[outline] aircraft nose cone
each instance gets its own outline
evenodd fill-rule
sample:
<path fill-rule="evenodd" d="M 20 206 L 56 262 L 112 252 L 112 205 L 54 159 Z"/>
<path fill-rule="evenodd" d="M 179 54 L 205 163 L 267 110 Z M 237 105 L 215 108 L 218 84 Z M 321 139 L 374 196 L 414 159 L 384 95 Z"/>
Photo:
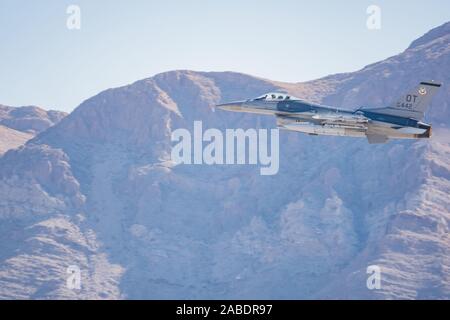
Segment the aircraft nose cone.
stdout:
<path fill-rule="evenodd" d="M 238 111 L 242 110 L 243 103 L 245 103 L 242 101 L 237 101 L 233 102 L 219 104 L 215 106 L 223 110 L 230 111 Z"/>

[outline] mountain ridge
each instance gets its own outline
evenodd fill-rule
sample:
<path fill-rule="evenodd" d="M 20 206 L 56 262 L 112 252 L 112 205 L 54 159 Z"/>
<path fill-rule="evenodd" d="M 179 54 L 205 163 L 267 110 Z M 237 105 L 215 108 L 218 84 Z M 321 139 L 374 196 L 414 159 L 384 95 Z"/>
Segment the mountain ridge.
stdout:
<path fill-rule="evenodd" d="M 67 114 L 63 112 L 52 110 L 47 111 L 37 106 L 29 106 L 15 107 L 0 105 L 0 156 L 9 150 L 14 149 L 22 145 L 36 135 L 57 123 Z"/>
<path fill-rule="evenodd" d="M 0 252 L 0 298 L 139 299 L 145 298 L 262 299 L 330 298 L 405 299 L 450 298 L 449 252 L 450 188 L 450 153 L 448 111 L 449 77 L 442 65 L 450 66 L 450 42 L 438 42 L 433 35 L 429 46 L 425 43 L 356 72 L 327 77 L 305 83 L 287 84 L 237 73 L 174 71 L 156 75 L 119 88 L 109 89 L 85 101 L 62 121 L 42 132 L 18 149 L 7 152 L 0 160 L 0 192 L 5 195 L 0 201 L 0 234 L 5 245 Z M 212 107 L 218 102 L 254 97 L 268 91 L 283 90 L 309 100 L 346 107 L 358 105 L 388 103 L 403 89 L 434 73 L 443 77 L 443 93 L 436 97 L 430 118 L 438 129 L 430 141 L 394 141 L 384 145 L 368 145 L 365 140 L 340 137 L 311 137 L 292 132 L 280 132 L 280 170 L 276 176 L 261 176 L 255 166 L 174 166 L 170 163 L 171 133 L 177 128 L 192 129 L 194 120 L 202 120 L 205 128 L 274 128 L 276 124 L 272 117 L 222 112 Z M 368 290 L 366 268 L 374 263 L 382 269 L 381 290 Z M 82 272 L 82 290 L 66 288 L 67 268 L 76 264 Z"/>

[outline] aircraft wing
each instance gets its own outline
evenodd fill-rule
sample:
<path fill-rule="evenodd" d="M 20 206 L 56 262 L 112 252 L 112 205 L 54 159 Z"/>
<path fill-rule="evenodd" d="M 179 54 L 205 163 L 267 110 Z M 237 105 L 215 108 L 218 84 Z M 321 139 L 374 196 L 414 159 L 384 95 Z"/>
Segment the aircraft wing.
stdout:
<path fill-rule="evenodd" d="M 347 115 L 328 113 L 318 113 L 314 114 L 300 113 L 291 113 L 287 114 L 276 114 L 276 118 L 278 123 L 282 123 L 303 121 L 307 121 L 314 124 L 319 125 L 336 125 L 346 127 L 359 127 L 357 128 L 365 127 L 369 121 L 369 119 L 361 115 L 355 115 L 351 114 Z"/>
<path fill-rule="evenodd" d="M 368 123 L 369 119 L 361 115 L 352 115 L 354 114 L 349 115 L 335 114 L 337 115 L 331 114 L 322 114 L 320 113 L 312 116 L 313 119 L 328 123 L 329 122 L 337 123 L 354 124 L 363 124 Z"/>
<path fill-rule="evenodd" d="M 369 119 L 361 115 L 348 114 L 344 115 L 343 114 L 325 113 L 318 113 L 314 114 L 299 112 L 300 113 L 275 114 L 277 118 L 288 120 L 289 119 L 295 120 L 296 119 L 307 119 L 313 122 L 318 123 L 336 123 L 357 124 L 363 124 L 368 123 Z"/>

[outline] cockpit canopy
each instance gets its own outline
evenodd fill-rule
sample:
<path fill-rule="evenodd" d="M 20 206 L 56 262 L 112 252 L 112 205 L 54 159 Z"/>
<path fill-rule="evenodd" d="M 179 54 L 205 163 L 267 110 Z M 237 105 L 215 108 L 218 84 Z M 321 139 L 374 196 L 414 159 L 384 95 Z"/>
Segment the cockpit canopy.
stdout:
<path fill-rule="evenodd" d="M 268 93 L 258 97 L 252 100 L 258 100 L 273 101 L 292 100 L 299 100 L 299 99 L 295 97 L 288 94 L 282 93 L 278 93 L 274 92 L 272 93 Z"/>

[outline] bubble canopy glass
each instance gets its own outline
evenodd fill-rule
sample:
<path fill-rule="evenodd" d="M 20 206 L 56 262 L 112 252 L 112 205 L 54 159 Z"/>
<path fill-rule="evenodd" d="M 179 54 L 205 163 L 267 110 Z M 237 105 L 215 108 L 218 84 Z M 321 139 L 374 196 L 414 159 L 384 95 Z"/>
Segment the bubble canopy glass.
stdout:
<path fill-rule="evenodd" d="M 295 97 L 288 94 L 283 93 L 279 93 L 273 92 L 275 93 L 268 93 L 253 99 L 254 100 L 262 100 L 271 101 L 276 100 L 274 101 L 289 100 L 299 100 L 299 99 Z"/>

